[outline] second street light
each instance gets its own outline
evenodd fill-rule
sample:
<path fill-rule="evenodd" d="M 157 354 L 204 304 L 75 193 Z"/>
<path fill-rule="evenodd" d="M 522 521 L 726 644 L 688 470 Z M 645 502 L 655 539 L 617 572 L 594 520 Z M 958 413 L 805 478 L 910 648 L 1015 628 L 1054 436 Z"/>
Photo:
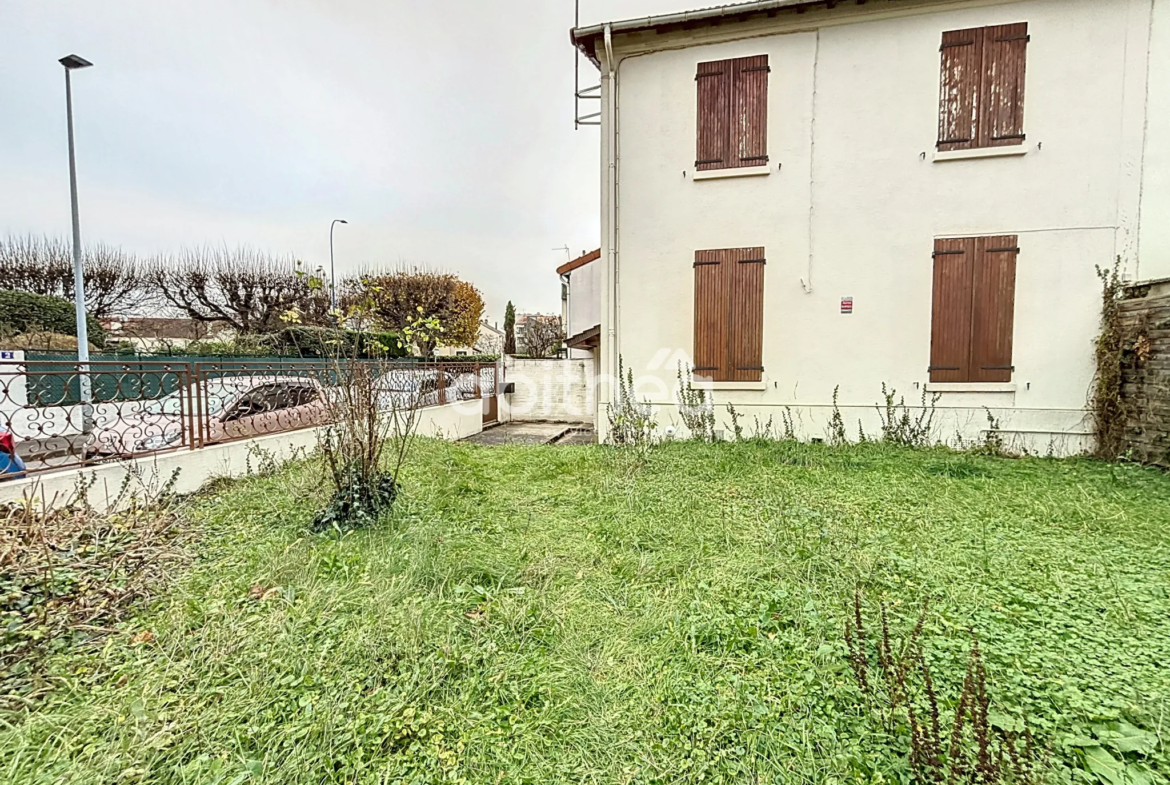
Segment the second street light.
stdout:
<path fill-rule="evenodd" d="M 89 376 L 89 361 L 86 306 L 85 301 L 84 278 L 80 232 L 71 87 L 71 71 L 91 67 L 92 63 L 76 55 L 69 55 L 58 60 L 65 69 L 70 180 L 72 227 L 74 287 L 79 384 L 82 409 L 82 431 L 89 434 L 93 425 L 92 388 Z"/>
<path fill-rule="evenodd" d="M 331 224 L 330 229 L 330 293 L 331 311 L 337 311 L 337 306 L 334 262 L 333 241 L 333 234 L 334 226 L 338 223 L 347 224 L 347 221 L 342 219 L 334 219 Z"/>

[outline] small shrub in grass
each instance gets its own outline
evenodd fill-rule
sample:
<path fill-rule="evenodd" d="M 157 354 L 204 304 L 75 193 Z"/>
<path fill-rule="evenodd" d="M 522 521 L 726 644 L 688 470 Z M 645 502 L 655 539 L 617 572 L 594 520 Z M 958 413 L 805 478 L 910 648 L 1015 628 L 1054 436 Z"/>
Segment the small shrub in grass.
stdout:
<path fill-rule="evenodd" d="M 655 440 L 654 433 L 657 427 L 650 402 L 637 400 L 632 370 L 625 371 L 622 360 L 619 356 L 618 389 L 616 399 L 609 410 L 610 443 L 617 446 L 632 446 L 643 450 L 649 447 Z"/>
<path fill-rule="evenodd" d="M 314 517 L 311 528 L 316 532 L 335 531 L 340 533 L 371 523 L 392 506 L 398 494 L 398 480 L 419 423 L 423 391 L 422 378 L 413 370 L 394 370 L 384 361 L 364 361 L 361 342 L 326 341 L 321 345 L 333 353 L 333 376 L 337 383 L 324 395 L 329 423 L 318 431 L 318 441 L 333 491 L 327 506 Z M 340 323 L 352 326 L 356 335 L 362 334 L 374 311 L 373 293 L 366 292 L 334 315 Z M 409 342 L 433 343 L 442 329 L 435 318 L 425 316 L 420 306 L 418 318 L 404 330 L 397 343 L 400 350 Z M 319 277 L 308 277 L 309 289 L 323 289 L 324 283 Z M 406 373 L 408 383 L 390 384 L 391 379 Z"/>
<path fill-rule="evenodd" d="M 928 447 L 930 444 L 935 408 L 940 396 L 936 393 L 929 397 L 924 385 L 921 395 L 920 412 L 914 417 L 903 396 L 896 401 L 897 391 L 883 383 L 882 388 L 883 403 L 876 408 L 881 422 L 882 440 L 888 443 L 911 447 Z"/>
<path fill-rule="evenodd" d="M 699 440 L 709 442 L 715 441 L 715 427 L 714 404 L 707 390 L 693 385 L 693 369 L 689 366 L 685 366 L 680 362 L 678 366 L 678 383 L 677 396 L 680 414 L 692 437 Z"/>
<path fill-rule="evenodd" d="M 341 383 L 328 394 L 329 424 L 320 431 L 319 442 L 333 490 L 329 503 L 314 519 L 312 528 L 319 532 L 332 530 L 341 532 L 368 524 L 391 507 L 398 493 L 398 477 L 416 432 L 421 408 L 420 394 L 416 392 L 384 390 L 385 365 L 349 360 L 337 365 L 336 371 Z M 392 467 L 385 466 L 384 455 L 392 463 Z"/>

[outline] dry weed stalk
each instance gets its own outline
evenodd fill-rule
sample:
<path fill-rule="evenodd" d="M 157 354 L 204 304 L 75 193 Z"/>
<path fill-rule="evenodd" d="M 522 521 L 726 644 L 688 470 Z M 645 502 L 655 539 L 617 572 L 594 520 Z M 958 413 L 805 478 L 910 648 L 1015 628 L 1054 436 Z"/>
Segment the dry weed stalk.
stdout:
<path fill-rule="evenodd" d="M 1036 747 L 1026 720 L 1022 750 L 1019 736 L 1014 732 L 992 727 L 990 720 L 990 699 L 982 653 L 977 640 L 972 642 L 965 676 L 953 716 L 945 756 L 940 705 L 933 678 L 920 643 L 927 610 L 925 604 L 917 622 L 899 653 L 895 654 L 890 634 L 887 609 L 883 602 L 880 609 L 881 632 L 876 644 L 878 663 L 883 676 L 883 689 L 879 690 L 867 678 L 869 653 L 866 647 L 861 592 L 855 591 L 852 617 L 845 620 L 845 639 L 850 665 L 866 698 L 881 709 L 884 728 L 892 734 L 899 726 L 908 727 L 910 744 L 909 761 L 914 780 L 925 785 L 957 785 L 970 782 L 986 785 L 1028 785 L 1038 781 Z M 912 674 L 919 675 L 920 685 L 912 685 Z"/>

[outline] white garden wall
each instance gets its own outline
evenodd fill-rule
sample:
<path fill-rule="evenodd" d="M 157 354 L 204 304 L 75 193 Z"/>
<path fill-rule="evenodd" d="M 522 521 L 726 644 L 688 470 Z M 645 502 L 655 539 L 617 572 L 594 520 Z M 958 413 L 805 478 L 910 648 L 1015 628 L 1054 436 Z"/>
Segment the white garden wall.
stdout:
<path fill-rule="evenodd" d="M 592 423 L 594 419 L 595 402 L 594 385 L 594 361 L 591 357 L 567 359 L 520 359 L 506 356 L 504 382 L 515 384 L 515 392 L 501 397 L 501 421 L 540 421 Z"/>
<path fill-rule="evenodd" d="M 97 511 L 106 511 L 119 502 L 126 503 L 131 498 L 119 495 L 126 482 L 131 496 L 148 497 L 175 476 L 174 492 L 181 494 L 196 492 L 212 479 L 224 477 L 237 478 L 257 470 L 262 462 L 274 460 L 278 463 L 305 456 L 317 447 L 317 429 L 305 429 L 201 448 L 158 454 L 134 460 L 35 474 L 25 479 L 0 482 L 0 504 L 28 499 L 51 506 L 68 503 L 76 498 L 80 487 L 87 488 L 86 501 Z M 454 440 L 482 431 L 482 404 L 478 399 L 422 409 L 418 435 Z"/>

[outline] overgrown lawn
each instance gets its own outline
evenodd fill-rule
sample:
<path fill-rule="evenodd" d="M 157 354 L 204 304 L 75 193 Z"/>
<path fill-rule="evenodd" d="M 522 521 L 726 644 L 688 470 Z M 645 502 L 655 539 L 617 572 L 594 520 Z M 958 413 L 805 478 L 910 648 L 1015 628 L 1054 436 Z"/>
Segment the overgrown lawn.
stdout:
<path fill-rule="evenodd" d="M 311 462 L 226 487 L 196 504 L 191 519 L 201 538 L 196 562 L 163 599 L 98 651 L 59 656 L 50 662 L 57 688 L 34 713 L 7 716 L 0 730 L 0 782 L 317 783 L 464 781 L 474 783 L 816 782 L 908 781 L 906 733 L 886 730 L 854 681 L 842 636 L 856 586 L 864 589 L 870 619 L 885 600 L 894 639 L 904 638 L 929 600 L 922 642 L 945 710 L 956 701 L 973 635 L 985 655 L 995 722 L 1009 727 L 1026 717 L 1051 756 L 1047 768 L 1062 781 L 1159 782 L 1170 774 L 1165 737 L 1170 707 L 1170 478 L 1151 470 L 1085 461 L 1015 460 L 868 445 L 840 448 L 791 444 L 674 444 L 652 450 L 644 462 L 628 452 L 586 447 L 481 447 L 423 442 L 393 514 L 374 527 L 339 539 L 308 534 L 309 521 L 325 501 L 320 465 Z"/>

